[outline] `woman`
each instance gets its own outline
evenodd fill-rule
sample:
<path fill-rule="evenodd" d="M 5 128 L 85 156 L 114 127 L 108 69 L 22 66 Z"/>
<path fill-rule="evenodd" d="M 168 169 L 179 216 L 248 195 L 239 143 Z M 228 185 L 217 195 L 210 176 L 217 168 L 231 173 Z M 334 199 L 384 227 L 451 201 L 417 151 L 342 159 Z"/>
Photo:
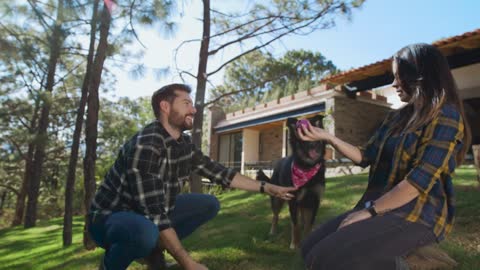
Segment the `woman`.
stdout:
<path fill-rule="evenodd" d="M 414 249 L 443 239 L 451 230 L 455 212 L 453 197 L 453 188 L 451 176 L 455 168 L 461 163 L 470 143 L 470 135 L 468 126 L 465 120 L 462 102 L 459 98 L 456 85 L 445 57 L 433 46 L 426 44 L 413 44 L 402 49 L 393 56 L 392 67 L 394 78 L 392 85 L 396 90 L 400 98 L 406 105 L 400 109 L 389 114 L 374 135 L 364 147 L 358 148 L 347 143 L 321 129 L 312 126 L 300 127 L 297 131 L 301 139 L 308 141 L 325 140 L 341 153 L 363 167 L 370 166 L 369 181 L 366 191 L 354 209 L 327 222 L 311 233 L 302 245 L 302 255 L 308 269 L 409 269 L 402 256 Z"/>

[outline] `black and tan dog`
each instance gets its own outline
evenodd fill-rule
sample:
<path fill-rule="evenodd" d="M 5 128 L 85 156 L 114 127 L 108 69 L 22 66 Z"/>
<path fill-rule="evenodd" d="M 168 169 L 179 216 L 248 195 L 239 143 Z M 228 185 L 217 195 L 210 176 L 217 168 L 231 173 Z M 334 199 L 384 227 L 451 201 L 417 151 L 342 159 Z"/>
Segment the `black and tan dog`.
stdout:
<path fill-rule="evenodd" d="M 283 186 L 294 186 L 298 187 L 294 199 L 288 202 L 292 226 L 290 249 L 298 248 L 301 236 L 301 226 L 303 223 L 303 231 L 305 236 L 311 231 L 325 186 L 325 142 L 306 142 L 299 139 L 296 134 L 296 129 L 304 120 L 299 120 L 290 117 L 287 121 L 290 136 L 289 141 L 292 150 L 292 154 L 278 161 L 275 166 L 270 180 L 261 169 L 257 173 L 257 180 L 264 181 Z M 276 233 L 277 229 L 279 213 L 285 201 L 275 197 L 270 197 L 273 216 L 270 233 L 272 235 Z M 323 128 L 323 116 L 316 116 L 308 119 L 311 125 Z"/>

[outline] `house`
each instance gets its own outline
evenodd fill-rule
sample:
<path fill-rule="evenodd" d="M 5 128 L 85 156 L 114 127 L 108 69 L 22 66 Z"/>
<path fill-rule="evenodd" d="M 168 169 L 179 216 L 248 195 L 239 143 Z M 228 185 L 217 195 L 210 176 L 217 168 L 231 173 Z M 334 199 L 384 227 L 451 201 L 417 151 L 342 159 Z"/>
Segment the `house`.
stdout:
<path fill-rule="evenodd" d="M 285 120 L 289 117 L 305 118 L 320 113 L 326 113 L 325 124 L 329 132 L 355 145 L 363 145 L 390 109 L 398 107 L 400 103 L 394 89 L 390 85 L 393 80 L 391 72 L 391 59 L 385 59 L 375 63 L 343 72 L 326 78 L 320 81 L 319 86 L 283 98 L 231 113 L 225 114 L 221 108 L 212 105 L 209 109 L 208 143 L 210 157 L 228 166 L 235 167 L 248 175 L 249 169 L 264 168 L 271 168 L 274 161 L 289 154 L 288 133 Z M 480 29 L 437 41 L 432 44 L 439 48 L 448 60 L 469 116 L 475 144 L 480 144 L 480 98 Z M 329 147 L 326 156 L 328 161 L 343 161 L 342 156 Z M 348 168 L 350 172 L 360 172 L 360 168 L 349 166 L 340 169 Z M 331 168 L 330 173 L 339 174 L 338 168 Z"/>

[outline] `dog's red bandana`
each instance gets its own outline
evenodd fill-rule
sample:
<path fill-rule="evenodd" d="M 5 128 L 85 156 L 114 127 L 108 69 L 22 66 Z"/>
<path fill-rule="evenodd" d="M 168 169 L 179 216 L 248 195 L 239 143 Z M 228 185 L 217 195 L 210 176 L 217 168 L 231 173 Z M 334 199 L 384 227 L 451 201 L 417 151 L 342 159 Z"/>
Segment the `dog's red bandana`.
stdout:
<path fill-rule="evenodd" d="M 321 165 L 320 163 L 316 164 L 315 166 L 311 168 L 306 170 L 299 167 L 294 163 L 296 162 L 292 162 L 292 179 L 293 185 L 297 188 L 299 188 L 306 184 L 318 171 L 320 169 Z"/>

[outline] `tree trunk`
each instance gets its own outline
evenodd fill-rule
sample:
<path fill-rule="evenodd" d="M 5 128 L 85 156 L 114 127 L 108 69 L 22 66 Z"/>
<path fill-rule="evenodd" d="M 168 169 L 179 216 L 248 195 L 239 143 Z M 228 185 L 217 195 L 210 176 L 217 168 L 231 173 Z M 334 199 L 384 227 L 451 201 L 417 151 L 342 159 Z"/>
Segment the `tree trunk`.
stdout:
<path fill-rule="evenodd" d="M 77 164 L 80 138 L 82 131 L 83 119 L 85 112 L 85 106 L 87 101 L 88 91 L 88 87 L 90 82 L 93 59 L 95 48 L 95 41 L 97 25 L 97 13 L 99 4 L 99 0 L 95 0 L 92 13 L 91 25 L 90 42 L 87 58 L 87 63 L 85 75 L 81 90 L 81 96 L 79 106 L 77 112 L 75 127 L 74 131 L 68 170 L 65 192 L 65 204 L 63 230 L 63 246 L 65 247 L 71 245 L 72 241 L 72 230 L 73 208 L 74 187 L 76 178 L 75 176 Z"/>
<path fill-rule="evenodd" d="M 204 103 L 207 79 L 207 71 L 208 55 L 210 36 L 210 0 L 203 0 L 203 31 L 199 57 L 199 63 L 197 77 L 197 86 L 195 100 L 195 106 L 197 110 L 194 120 L 192 135 L 192 140 L 197 148 L 201 149 L 202 139 L 203 116 L 204 108 Z M 191 192 L 200 193 L 202 192 L 201 177 L 194 175 L 191 179 Z"/>
<path fill-rule="evenodd" d="M 21 188 L 17 197 L 17 199 L 14 217 L 11 226 L 17 226 L 22 224 L 24 216 L 25 205 L 25 201 L 27 197 L 27 193 L 29 189 L 29 184 L 31 180 L 32 176 L 33 157 L 35 149 L 35 143 L 32 141 L 30 141 L 28 147 L 27 154 L 24 158 L 25 162 L 25 167 L 23 180 Z M 37 129 L 37 122 L 39 114 L 40 106 L 40 100 L 36 98 L 32 118 L 30 124 L 29 131 L 30 135 L 34 135 L 34 130 Z"/>
<path fill-rule="evenodd" d="M 96 157 L 97 135 L 97 130 L 99 107 L 99 96 L 98 92 L 100 85 L 102 72 L 108 45 L 108 36 L 111 19 L 110 14 L 106 6 L 104 5 L 101 15 L 100 32 L 100 38 L 93 65 L 92 76 L 89 84 L 88 97 L 88 106 L 86 124 L 86 152 L 84 160 L 84 186 L 85 190 L 84 205 L 87 212 L 90 207 L 91 202 L 94 196 L 96 187 L 95 178 L 95 165 Z M 90 238 L 88 233 L 84 233 L 84 246 L 88 249 L 94 248 L 94 243 Z M 85 216 L 85 228 L 88 228 L 88 218 Z"/>
<path fill-rule="evenodd" d="M 6 199 L 7 191 L 8 190 L 3 190 L 2 195 L 0 197 L 0 216 L 2 215 L 3 211 L 2 212 L 4 205 Z"/>
<path fill-rule="evenodd" d="M 60 54 L 60 49 L 64 39 L 64 33 L 62 28 L 63 18 L 63 0 L 58 0 L 57 16 L 50 41 L 50 46 L 51 50 L 48 65 L 47 79 L 45 89 L 45 95 L 43 98 L 42 108 L 39 120 L 37 136 L 35 141 L 36 145 L 32 168 L 32 177 L 30 180 L 28 192 L 28 199 L 24 227 L 28 228 L 36 226 L 37 210 L 37 205 L 38 201 L 40 184 L 42 176 L 42 169 L 45 158 L 45 149 L 48 139 L 47 130 L 49 123 L 49 116 L 51 99 L 51 95 L 54 85 L 56 68 Z"/>
<path fill-rule="evenodd" d="M 23 181 L 17 198 L 14 217 L 11 226 L 17 226 L 21 224 L 23 220 L 25 207 L 25 203 L 27 192 L 29 189 L 29 183 L 32 176 L 32 162 L 34 150 L 34 143 L 29 143 L 27 154 L 25 161 L 25 168 Z"/>

